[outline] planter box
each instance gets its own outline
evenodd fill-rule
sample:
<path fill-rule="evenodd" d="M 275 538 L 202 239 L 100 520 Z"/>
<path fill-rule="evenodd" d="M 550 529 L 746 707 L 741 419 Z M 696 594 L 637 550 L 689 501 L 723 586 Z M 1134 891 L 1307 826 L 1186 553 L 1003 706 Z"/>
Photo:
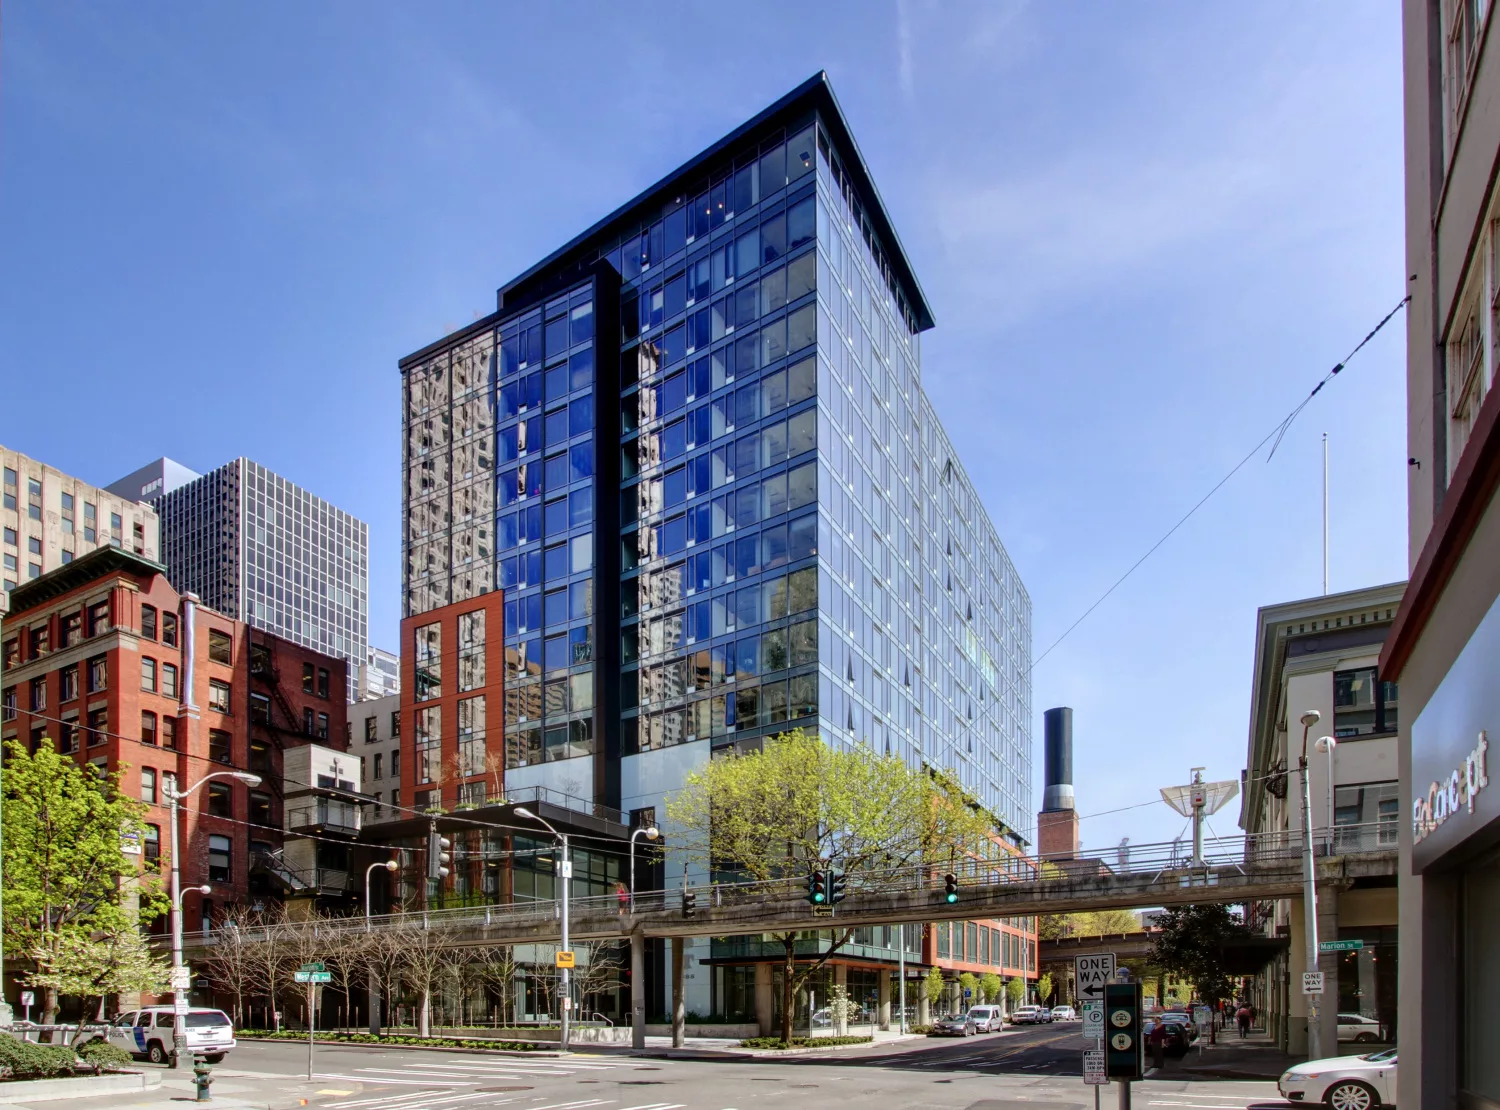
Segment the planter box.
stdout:
<path fill-rule="evenodd" d="M 105 1094 L 127 1095 L 161 1087 L 161 1074 L 154 1072 L 125 1072 L 90 1076 L 22 1081 L 0 1081 L 0 1105 L 82 1098 Z"/>
<path fill-rule="evenodd" d="M 699 1038 L 712 1038 L 741 1040 L 762 1035 L 758 1024 L 752 1023 L 716 1024 L 686 1024 L 685 1036 Z M 646 1029 L 647 1036 L 671 1036 L 673 1030 L 671 1024 L 647 1024 Z"/>

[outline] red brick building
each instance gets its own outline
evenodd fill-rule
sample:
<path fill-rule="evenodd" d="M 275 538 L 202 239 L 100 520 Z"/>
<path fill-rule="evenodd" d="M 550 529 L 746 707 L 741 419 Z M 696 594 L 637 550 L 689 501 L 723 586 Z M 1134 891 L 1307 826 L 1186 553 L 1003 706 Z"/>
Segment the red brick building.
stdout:
<path fill-rule="evenodd" d="M 182 803 L 183 887 L 212 886 L 211 894 L 184 896 L 184 928 L 194 932 L 230 905 L 264 900 L 283 889 L 275 856 L 282 844 L 282 751 L 310 741 L 346 749 L 346 663 L 270 635 L 197 604 L 172 588 L 162 565 L 115 547 L 104 547 L 13 589 L 0 643 L 0 737 L 35 747 L 46 737 L 79 760 L 120 774 L 120 789 L 150 806 L 144 856 L 167 865 L 170 837 L 165 789 L 169 782 L 190 788 L 214 771 L 249 770 L 263 777 L 256 789 L 230 778 L 211 780 Z"/>
<path fill-rule="evenodd" d="M 504 593 L 495 591 L 404 619 L 401 624 L 401 675 L 400 720 L 403 772 L 401 794 L 414 808 L 481 806 L 502 797 L 504 784 Z"/>

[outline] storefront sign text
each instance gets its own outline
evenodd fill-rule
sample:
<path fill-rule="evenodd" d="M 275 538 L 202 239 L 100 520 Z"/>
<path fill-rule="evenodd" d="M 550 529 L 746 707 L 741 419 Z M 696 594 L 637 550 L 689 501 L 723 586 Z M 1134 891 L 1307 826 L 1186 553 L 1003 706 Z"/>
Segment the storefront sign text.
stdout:
<path fill-rule="evenodd" d="M 1482 789 L 1488 785 L 1487 764 L 1488 741 L 1486 732 L 1480 731 L 1475 749 L 1465 758 L 1462 767 L 1454 770 L 1446 782 L 1432 782 L 1425 796 L 1414 797 L 1412 812 L 1414 843 L 1419 843 L 1445 821 L 1465 809 L 1472 815 L 1475 808 L 1475 799 Z"/>

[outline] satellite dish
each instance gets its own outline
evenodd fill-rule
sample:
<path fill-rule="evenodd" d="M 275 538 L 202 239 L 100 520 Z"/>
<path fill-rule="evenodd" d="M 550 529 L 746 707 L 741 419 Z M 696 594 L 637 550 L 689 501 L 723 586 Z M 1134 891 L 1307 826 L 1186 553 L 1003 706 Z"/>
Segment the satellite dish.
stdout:
<path fill-rule="evenodd" d="M 1200 810 L 1206 816 L 1215 813 L 1231 800 L 1238 792 L 1239 784 L 1235 779 L 1213 782 L 1196 782 L 1181 786 L 1159 788 L 1162 799 L 1177 812 L 1186 817 L 1192 817 L 1195 810 Z"/>

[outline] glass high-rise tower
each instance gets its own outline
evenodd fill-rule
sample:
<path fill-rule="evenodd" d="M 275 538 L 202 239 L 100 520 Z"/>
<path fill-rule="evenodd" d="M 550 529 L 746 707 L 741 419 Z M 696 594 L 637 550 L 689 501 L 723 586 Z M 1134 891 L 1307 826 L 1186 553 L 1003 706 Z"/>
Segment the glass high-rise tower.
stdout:
<path fill-rule="evenodd" d="M 1017 836 L 1031 824 L 1030 600 L 921 386 L 920 335 L 934 319 L 824 75 L 818 75 L 500 289 L 497 312 L 404 359 L 404 606 L 409 617 L 497 588 L 505 591 L 506 688 L 503 739 L 506 788 L 537 785 L 625 811 L 652 808 L 711 752 L 804 725 L 834 744 L 863 743 L 948 772 Z"/>

